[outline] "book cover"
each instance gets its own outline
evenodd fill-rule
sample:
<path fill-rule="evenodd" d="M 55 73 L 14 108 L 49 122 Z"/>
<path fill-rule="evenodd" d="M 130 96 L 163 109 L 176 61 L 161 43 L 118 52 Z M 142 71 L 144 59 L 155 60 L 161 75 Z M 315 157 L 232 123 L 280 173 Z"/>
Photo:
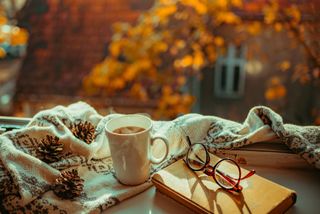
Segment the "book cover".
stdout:
<path fill-rule="evenodd" d="M 157 189 L 164 194 L 183 204 L 198 213 L 283 213 L 295 203 L 296 199 L 296 192 L 292 190 L 266 179 L 256 174 L 240 183 L 243 188 L 242 193 L 234 193 L 223 189 L 215 183 L 214 179 L 206 175 L 202 172 L 195 172 L 189 169 L 182 159 L 159 171 L 152 177 L 152 181 Z M 211 163 L 216 163 L 219 159 L 217 156 L 211 155 Z M 248 171 L 242 168 L 243 174 L 244 174 Z"/>

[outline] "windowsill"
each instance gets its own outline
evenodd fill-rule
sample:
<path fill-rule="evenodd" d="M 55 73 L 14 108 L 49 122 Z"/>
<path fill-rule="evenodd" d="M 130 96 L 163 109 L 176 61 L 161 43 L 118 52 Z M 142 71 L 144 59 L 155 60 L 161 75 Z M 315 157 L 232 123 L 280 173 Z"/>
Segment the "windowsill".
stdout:
<path fill-rule="evenodd" d="M 234 152 L 240 152 L 242 157 L 245 157 L 248 162 L 244 165 L 242 167 L 256 170 L 257 174 L 272 181 L 294 190 L 297 192 L 297 200 L 294 206 L 289 209 L 286 213 L 292 214 L 303 213 L 318 213 L 318 205 L 320 202 L 319 194 L 320 188 L 320 174 L 318 170 L 310 167 L 306 162 L 294 154 L 270 152 L 269 156 L 264 156 L 267 152 L 255 151 L 245 152 L 245 153 L 234 150 Z M 111 213 L 115 214 L 119 213 L 123 214 L 136 213 L 155 213 L 159 214 L 166 213 L 182 213 L 189 214 L 194 213 L 186 207 L 157 191 L 154 186 L 149 189 L 134 197 L 124 201 L 117 205 L 108 209 L 104 213 L 106 214 Z M 264 164 L 261 165 L 262 162 L 253 161 L 249 158 L 260 156 L 258 159 L 264 159 Z M 274 159 L 274 155 L 278 156 L 278 158 L 282 158 L 282 162 L 278 162 Z M 300 166 L 295 164 L 300 162 Z M 273 162 L 277 162 L 276 166 Z"/>
<path fill-rule="evenodd" d="M 298 196 L 296 204 L 288 210 L 288 213 L 316 213 L 320 202 L 319 194 L 320 190 L 320 174 L 318 170 L 312 167 L 297 155 L 292 153 L 286 146 L 278 142 L 271 142 L 269 143 L 259 143 L 252 145 L 243 147 L 237 150 L 227 150 L 221 151 L 216 155 L 231 157 L 239 161 L 242 167 L 256 170 L 257 174 L 296 191 Z M 193 213 L 189 209 L 169 198 L 156 191 L 155 187 L 151 187 L 151 188 L 134 197 L 122 202 L 119 204 L 105 211 L 104 213 L 178 213 Z M 28 118 L 4 117 L 0 117 L 0 124 L 15 125 L 18 127 L 26 125 L 31 120 Z"/>

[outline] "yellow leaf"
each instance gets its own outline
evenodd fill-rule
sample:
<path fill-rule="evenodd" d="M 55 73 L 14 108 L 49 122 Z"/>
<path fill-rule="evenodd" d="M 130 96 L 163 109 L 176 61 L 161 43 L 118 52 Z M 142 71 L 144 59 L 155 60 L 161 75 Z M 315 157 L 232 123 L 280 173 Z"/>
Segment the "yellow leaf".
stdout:
<path fill-rule="evenodd" d="M 143 101 L 146 101 L 148 98 L 147 92 L 146 92 L 144 87 L 139 83 L 135 83 L 135 85 L 134 83 L 130 90 L 131 96 L 135 97 Z"/>
<path fill-rule="evenodd" d="M 146 70 L 150 69 L 151 65 L 152 67 L 152 62 L 147 58 L 143 58 L 145 59 L 140 59 L 140 60 L 136 62 L 138 67 L 139 67 L 140 70 Z"/>
<path fill-rule="evenodd" d="M 144 25 L 144 26 L 142 30 L 141 29 L 141 33 L 140 35 L 147 38 L 151 36 L 153 34 L 153 30 L 152 26 L 145 24 Z"/>
<path fill-rule="evenodd" d="M 155 9 L 155 14 L 161 19 L 165 18 L 173 14 L 177 11 L 177 9 L 176 5 L 166 5 L 168 6 L 163 6 Z"/>
<path fill-rule="evenodd" d="M 265 98 L 268 100 L 275 100 L 276 99 L 276 95 L 274 90 L 271 88 L 269 88 L 265 93 Z"/>
<path fill-rule="evenodd" d="M 192 44 L 192 49 L 195 51 L 200 51 L 201 47 L 201 45 L 200 44 L 195 42 L 195 43 Z"/>
<path fill-rule="evenodd" d="M 130 65 L 125 69 L 123 76 L 126 81 L 132 81 L 135 77 L 137 73 L 137 66 L 134 64 Z"/>
<path fill-rule="evenodd" d="M 25 45 L 27 43 L 28 37 L 28 32 L 24 29 L 18 27 L 14 27 L 11 32 L 11 42 L 10 40 L 11 45 L 15 46 L 16 45 Z"/>
<path fill-rule="evenodd" d="M 279 99 L 283 98 L 286 94 L 286 88 L 282 85 L 280 85 L 276 87 L 275 90 L 277 99 Z"/>
<path fill-rule="evenodd" d="M 243 5 L 243 4 L 242 0 L 231 0 L 231 4 L 236 7 L 242 7 Z"/>
<path fill-rule="evenodd" d="M 250 34 L 254 35 L 258 35 L 261 31 L 261 23 L 257 21 L 254 22 L 248 25 L 248 29 L 247 29 Z"/>
<path fill-rule="evenodd" d="M 218 46 L 222 46 L 224 43 L 224 39 L 221 37 L 215 37 L 214 39 L 214 43 Z"/>
<path fill-rule="evenodd" d="M 145 101 L 148 100 L 148 96 L 146 91 L 144 87 L 139 83 L 135 83 L 131 88 L 131 95 L 141 100 L 141 101 Z"/>
<path fill-rule="evenodd" d="M 218 22 L 229 24 L 236 24 L 240 22 L 241 21 L 239 17 L 235 14 L 233 12 L 227 11 L 225 12 L 219 12 L 216 17 Z"/>
<path fill-rule="evenodd" d="M 6 52 L 1 46 L 0 48 L 0 58 L 4 58 L 6 56 Z"/>
<path fill-rule="evenodd" d="M 139 99 L 142 101 L 147 101 L 148 99 L 148 95 L 145 89 L 143 87 L 139 92 Z"/>
<path fill-rule="evenodd" d="M 214 62 L 216 60 L 217 56 L 217 54 L 214 47 L 212 46 L 208 46 L 206 49 L 206 50 L 208 57 L 208 58 L 210 62 Z"/>
<path fill-rule="evenodd" d="M 118 75 L 118 72 L 120 68 L 122 71 L 122 66 L 120 62 L 115 59 L 111 58 L 107 58 L 102 64 L 101 62 L 101 75 L 104 75 L 108 77 L 108 78 L 112 78 Z"/>
<path fill-rule="evenodd" d="M 158 1 L 162 4 L 170 4 L 174 3 L 175 0 L 160 0 Z"/>
<path fill-rule="evenodd" d="M 280 85 L 281 83 L 281 81 L 279 77 L 273 77 L 273 79 L 272 77 L 270 81 L 271 85 Z"/>
<path fill-rule="evenodd" d="M 198 13 L 202 15 L 207 13 L 207 8 L 205 4 L 198 0 L 181 0 L 181 4 L 182 3 L 189 6 L 193 7 Z"/>
<path fill-rule="evenodd" d="M 281 62 L 278 67 L 279 67 L 281 71 L 286 71 L 291 67 L 291 63 L 287 60 L 286 60 L 282 62 Z"/>
<path fill-rule="evenodd" d="M 125 87 L 125 81 L 124 80 L 120 78 L 115 78 L 117 79 L 112 80 L 113 88 L 116 89 L 121 89 Z"/>
<path fill-rule="evenodd" d="M 111 55 L 116 57 L 119 56 L 121 49 L 121 43 L 119 41 L 115 41 L 111 43 L 109 47 L 109 52 L 110 50 Z"/>
<path fill-rule="evenodd" d="M 181 86 L 185 85 L 186 81 L 186 78 L 183 76 L 179 76 L 177 79 L 178 86 L 179 85 Z"/>
<path fill-rule="evenodd" d="M 167 51 L 168 47 L 167 43 L 166 43 L 162 41 L 158 41 L 160 42 L 156 42 L 153 46 L 154 51 L 157 52 L 163 52 Z"/>
<path fill-rule="evenodd" d="M 106 86 L 107 84 L 108 86 L 109 81 L 107 77 L 105 76 L 98 76 L 92 79 L 92 81 L 93 85 L 96 87 L 102 88 Z"/>
<path fill-rule="evenodd" d="M 0 25 L 2 25 L 6 24 L 8 20 L 7 19 L 5 16 L 1 16 L 0 14 Z"/>
<path fill-rule="evenodd" d="M 286 96 L 287 90 L 283 84 L 282 83 L 280 78 L 276 76 L 272 78 L 271 78 L 269 82 L 269 86 L 265 93 L 265 98 L 268 100 L 278 100 L 283 98 Z"/>
<path fill-rule="evenodd" d="M 278 22 L 274 24 L 274 28 L 276 32 L 280 32 L 282 29 L 282 24 Z"/>
<path fill-rule="evenodd" d="M 269 12 L 265 14 L 265 19 L 264 17 L 265 23 L 270 24 L 275 21 L 276 17 L 276 15 L 274 13 L 270 12 Z"/>
<path fill-rule="evenodd" d="M 178 105 L 180 101 L 180 95 L 176 93 L 177 94 L 174 94 L 170 96 L 167 98 L 166 99 L 167 103 L 172 106 Z"/>
<path fill-rule="evenodd" d="M 131 27 L 129 23 L 117 22 L 113 24 L 112 27 L 113 31 L 116 33 L 123 33 L 121 32 L 126 31 Z"/>
<path fill-rule="evenodd" d="M 174 67 L 177 68 L 181 67 L 181 60 L 174 60 Z"/>
<path fill-rule="evenodd" d="M 185 41 L 180 39 L 176 41 L 175 42 L 175 46 L 179 49 L 181 49 L 185 47 L 186 45 Z"/>
<path fill-rule="evenodd" d="M 171 94 L 173 91 L 171 87 L 167 85 L 163 87 L 162 90 L 162 94 L 166 96 Z"/>
<path fill-rule="evenodd" d="M 5 42 L 5 40 L 6 40 L 4 35 L 3 34 L 2 36 L 0 32 L 0 44 L 1 43 Z"/>
<path fill-rule="evenodd" d="M 94 87 L 93 82 L 92 84 L 92 79 L 88 76 L 83 79 L 83 84 L 85 91 L 88 95 L 92 95 L 97 93 L 98 91 L 97 87 Z"/>
<path fill-rule="evenodd" d="M 102 69 L 102 63 L 98 63 L 100 64 L 97 64 L 92 68 L 91 73 L 93 76 L 96 76 L 100 74 Z"/>
<path fill-rule="evenodd" d="M 297 6 L 296 5 L 292 5 L 291 7 L 286 10 L 286 12 L 289 16 L 293 18 L 294 21 L 299 22 L 301 19 L 301 14 Z"/>
<path fill-rule="evenodd" d="M 200 69 L 204 64 L 205 63 L 203 54 L 201 53 L 203 52 L 197 51 L 196 51 L 194 55 L 193 66 L 196 69 Z"/>
<path fill-rule="evenodd" d="M 184 96 L 183 94 L 182 101 L 184 105 L 189 105 L 190 107 L 193 103 L 195 99 L 194 97 L 188 94 L 185 94 Z"/>
<path fill-rule="evenodd" d="M 174 109 L 176 115 L 181 114 L 183 114 L 188 113 L 188 108 L 186 106 L 182 105 L 176 105 Z"/>
<path fill-rule="evenodd" d="M 278 6 L 276 5 L 271 5 L 273 6 L 269 6 L 265 7 L 263 13 L 264 11 L 264 20 L 266 24 L 270 24 L 274 22 L 276 20 L 277 16 L 277 12 Z"/>
<path fill-rule="evenodd" d="M 216 0 L 215 3 L 217 7 L 223 8 L 227 8 L 228 4 L 228 1 L 226 0 Z"/>
<path fill-rule="evenodd" d="M 192 65 L 193 61 L 193 59 L 191 55 L 187 55 L 183 57 L 180 61 L 180 65 L 183 67 L 187 67 L 191 65 Z"/>

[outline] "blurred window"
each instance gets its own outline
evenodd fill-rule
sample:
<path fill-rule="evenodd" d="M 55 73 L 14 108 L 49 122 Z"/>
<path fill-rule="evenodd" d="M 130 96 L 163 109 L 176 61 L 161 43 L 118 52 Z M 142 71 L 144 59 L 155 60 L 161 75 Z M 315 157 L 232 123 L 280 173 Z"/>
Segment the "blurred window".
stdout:
<path fill-rule="evenodd" d="M 245 73 L 244 66 L 246 61 L 245 56 L 246 49 L 243 45 L 237 46 L 230 44 L 228 47 L 226 56 L 220 56 L 217 60 L 215 65 L 214 80 L 214 94 L 216 97 L 229 98 L 234 98 L 241 97 L 244 91 L 245 77 Z"/>

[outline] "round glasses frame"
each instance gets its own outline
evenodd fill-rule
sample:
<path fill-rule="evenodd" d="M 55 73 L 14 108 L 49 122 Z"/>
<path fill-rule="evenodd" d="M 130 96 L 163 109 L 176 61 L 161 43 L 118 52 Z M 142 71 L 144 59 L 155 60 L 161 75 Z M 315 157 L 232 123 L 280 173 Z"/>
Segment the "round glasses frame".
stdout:
<path fill-rule="evenodd" d="M 205 175 L 212 176 L 215 181 L 218 185 L 224 189 L 233 191 L 237 192 L 241 192 L 243 188 L 240 184 L 240 181 L 250 177 L 255 174 L 255 170 L 252 170 L 248 172 L 245 176 L 241 177 L 241 169 L 237 162 L 229 158 L 224 158 L 219 160 L 214 166 L 210 165 L 210 157 L 209 153 L 207 149 L 204 145 L 200 143 L 196 143 L 192 144 L 189 137 L 187 135 L 187 139 L 189 146 L 189 148 L 187 152 L 185 162 L 190 169 L 194 171 L 204 171 Z M 203 166 L 197 169 L 196 169 L 192 167 L 192 163 L 190 163 L 190 158 L 188 158 L 191 152 L 192 152 L 192 148 L 196 146 L 199 146 L 203 148 L 205 152 L 206 158 L 205 163 L 202 163 Z M 237 178 L 235 178 L 223 172 L 222 170 L 218 169 L 218 167 L 223 161 L 230 162 L 237 168 L 238 174 Z M 221 184 L 220 181 L 218 181 L 216 177 L 216 173 L 220 175 L 219 176 L 223 178 L 225 182 L 229 183 L 230 187 L 226 187 L 226 186 Z"/>

